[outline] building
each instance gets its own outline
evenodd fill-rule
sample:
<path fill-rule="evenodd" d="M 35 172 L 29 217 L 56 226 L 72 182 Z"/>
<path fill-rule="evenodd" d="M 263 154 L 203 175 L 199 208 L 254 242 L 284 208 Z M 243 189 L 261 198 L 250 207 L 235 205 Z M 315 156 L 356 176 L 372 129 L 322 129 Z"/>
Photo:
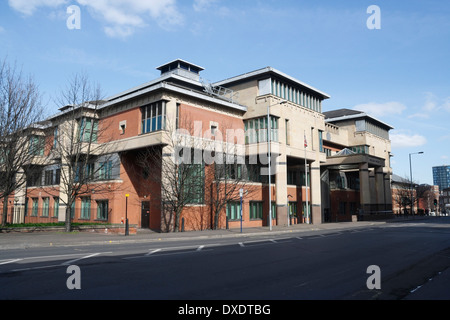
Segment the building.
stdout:
<path fill-rule="evenodd" d="M 443 190 L 449 188 L 450 188 L 450 166 L 448 165 L 445 165 L 441 166 L 436 166 L 432 168 L 433 172 L 433 184 L 439 186 L 439 190 Z"/>
<path fill-rule="evenodd" d="M 450 188 L 448 188 L 443 190 L 442 190 L 441 194 L 439 198 L 439 213 L 442 214 L 449 215 L 450 211 Z"/>
<path fill-rule="evenodd" d="M 392 213 L 389 131 L 392 127 L 362 112 L 345 109 L 322 113 L 322 103 L 329 95 L 274 68 L 267 67 L 214 83 L 203 82 L 200 75 L 204 68 L 178 58 L 157 68 L 161 73 L 159 78 L 100 101 L 96 100 L 76 105 L 63 106 L 58 113 L 37 126 L 30 136 L 30 144 L 39 145 L 35 162 L 23 171 L 27 176 L 27 185 L 16 192 L 10 202 L 15 204 L 9 221 L 20 222 L 64 221 L 70 196 L 64 177 L 75 156 L 79 158 L 79 168 L 75 165 L 72 184 L 85 179 L 83 192 L 72 203 L 70 212 L 74 221 L 93 221 L 123 224 L 126 219 L 137 227 L 165 231 L 176 229 L 198 230 L 241 226 L 251 227 L 297 223 L 315 223 L 384 218 Z M 190 170 L 181 195 L 189 195 L 179 215 L 174 216 L 173 195 L 166 195 L 167 191 L 181 180 L 170 180 L 171 171 L 180 175 L 181 170 Z M 64 156 L 60 150 L 71 149 L 63 145 L 74 140 L 83 142 L 78 152 Z M 167 172 L 162 165 L 169 159 L 175 159 Z M 226 155 L 227 161 L 220 162 L 219 155 Z"/>
<path fill-rule="evenodd" d="M 389 133 L 392 127 L 373 117 L 363 112 L 346 109 L 340 109 L 322 113 L 325 117 L 325 131 L 321 134 L 323 138 L 322 150 L 327 156 L 326 160 L 320 167 L 322 186 L 322 202 L 324 221 L 330 221 L 369 220 L 392 216 L 392 203 L 390 181 L 392 170 L 390 166 L 391 148 Z"/>

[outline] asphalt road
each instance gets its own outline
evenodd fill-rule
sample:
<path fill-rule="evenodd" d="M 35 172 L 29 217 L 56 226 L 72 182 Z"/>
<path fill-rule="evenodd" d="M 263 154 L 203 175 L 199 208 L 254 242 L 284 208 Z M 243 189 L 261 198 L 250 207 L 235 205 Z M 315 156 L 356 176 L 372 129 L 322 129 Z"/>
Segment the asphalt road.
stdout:
<path fill-rule="evenodd" d="M 450 218 L 443 218 L 371 225 L 360 228 L 336 229 L 243 237 L 204 238 L 164 241 L 79 245 L 0 250 L 0 299 L 38 299 L 42 300 L 75 299 L 101 300 L 106 299 L 199 300 L 325 300 L 347 300 L 450 299 Z M 368 289 L 367 279 L 373 275 L 367 271 L 369 266 L 379 266 L 381 289 Z M 68 280 L 80 284 L 80 289 L 68 289 Z M 78 274 L 67 271 L 72 264 L 80 268 Z"/>

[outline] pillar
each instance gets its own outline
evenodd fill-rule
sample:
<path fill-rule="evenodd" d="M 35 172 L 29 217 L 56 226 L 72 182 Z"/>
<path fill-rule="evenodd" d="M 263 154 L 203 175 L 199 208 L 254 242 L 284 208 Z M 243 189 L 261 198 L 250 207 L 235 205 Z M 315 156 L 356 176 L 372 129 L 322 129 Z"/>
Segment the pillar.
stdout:
<path fill-rule="evenodd" d="M 285 226 L 288 225 L 288 204 L 287 195 L 288 197 L 287 190 L 287 159 L 286 154 L 282 154 L 277 158 L 276 173 L 275 171 L 276 181 L 275 187 L 276 199 L 277 221 L 277 225 Z"/>
<path fill-rule="evenodd" d="M 370 191 L 369 172 L 368 165 L 367 163 L 363 163 L 359 165 L 360 190 L 360 197 L 361 213 L 364 214 L 369 214 L 370 212 Z"/>

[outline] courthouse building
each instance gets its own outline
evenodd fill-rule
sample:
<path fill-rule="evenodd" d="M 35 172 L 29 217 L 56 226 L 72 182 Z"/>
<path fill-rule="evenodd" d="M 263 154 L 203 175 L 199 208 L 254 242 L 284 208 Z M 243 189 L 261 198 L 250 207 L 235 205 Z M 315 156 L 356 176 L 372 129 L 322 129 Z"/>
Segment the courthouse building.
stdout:
<path fill-rule="evenodd" d="M 75 201 L 72 212 L 73 221 L 107 222 L 113 224 L 122 224 L 127 216 L 130 225 L 164 231 L 171 230 L 174 221 L 167 222 L 162 184 L 170 184 L 169 176 L 159 171 L 160 182 L 148 176 L 152 166 L 143 166 L 142 155 L 151 152 L 159 153 L 161 159 L 175 156 L 178 149 L 173 147 L 172 133 L 182 131 L 186 138 L 183 146 L 194 150 L 213 151 L 229 131 L 234 133 L 233 138 L 224 142 L 235 160 L 240 159 L 240 163 L 232 163 L 226 175 L 229 181 L 239 181 L 239 185 L 220 211 L 219 220 L 214 220 L 212 180 L 207 175 L 217 164 L 203 160 L 195 164 L 197 172 L 189 177 L 199 183 L 185 191 L 197 194 L 183 207 L 179 229 L 200 230 L 216 227 L 220 228 L 251 227 L 300 223 L 319 223 L 384 218 L 392 214 L 389 131 L 392 127 L 362 112 L 345 109 L 322 112 L 322 102 L 331 97 L 326 93 L 271 67 L 263 68 L 214 83 L 207 83 L 200 78 L 204 68 L 178 58 L 157 68 L 161 73 L 159 78 L 105 99 L 78 106 L 62 106 L 59 112 L 34 128 L 30 133 L 30 142 L 43 141 L 44 148 L 35 155 L 43 161 L 35 164 L 33 170 L 25 170 L 27 184 L 16 191 L 9 202 L 14 208 L 10 212 L 9 222 L 41 222 L 64 221 L 67 201 L 61 170 L 64 170 L 64 159 L 53 150 L 57 136 L 67 132 L 64 127 L 78 128 L 82 134 L 75 135 L 83 139 L 86 132 L 95 137 L 95 146 L 108 145 L 107 151 L 94 153 L 86 170 L 92 173 L 91 184 L 103 187 L 81 194 Z M 77 116 L 71 121 L 67 120 L 68 111 Z M 98 133 L 102 127 L 104 131 L 103 138 Z M 242 188 L 242 208 L 239 193 Z"/>

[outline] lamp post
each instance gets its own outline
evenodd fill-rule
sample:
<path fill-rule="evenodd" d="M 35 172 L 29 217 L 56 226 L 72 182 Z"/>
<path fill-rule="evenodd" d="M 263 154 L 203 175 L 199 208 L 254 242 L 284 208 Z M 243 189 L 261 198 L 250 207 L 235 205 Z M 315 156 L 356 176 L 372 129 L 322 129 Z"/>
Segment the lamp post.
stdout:
<path fill-rule="evenodd" d="M 128 201 L 129 194 L 124 195 L 126 196 L 126 212 L 125 229 L 125 236 L 128 236 L 129 234 L 129 225 L 127 213 Z"/>
<path fill-rule="evenodd" d="M 272 231 L 272 220 L 271 189 L 271 130 L 270 113 L 270 109 L 271 105 L 269 99 L 269 103 L 267 107 L 267 131 L 268 153 L 268 166 L 269 182 L 268 180 L 269 186 L 268 188 L 269 192 L 269 230 Z M 279 105 L 287 103 L 287 99 L 273 105 L 274 106 L 279 104 Z"/>
<path fill-rule="evenodd" d="M 422 154 L 425 152 L 417 152 L 415 153 L 410 153 L 409 156 L 410 174 L 410 179 L 411 197 L 411 212 L 414 218 L 414 204 L 413 187 L 412 172 L 412 168 L 411 155 L 418 154 Z"/>

